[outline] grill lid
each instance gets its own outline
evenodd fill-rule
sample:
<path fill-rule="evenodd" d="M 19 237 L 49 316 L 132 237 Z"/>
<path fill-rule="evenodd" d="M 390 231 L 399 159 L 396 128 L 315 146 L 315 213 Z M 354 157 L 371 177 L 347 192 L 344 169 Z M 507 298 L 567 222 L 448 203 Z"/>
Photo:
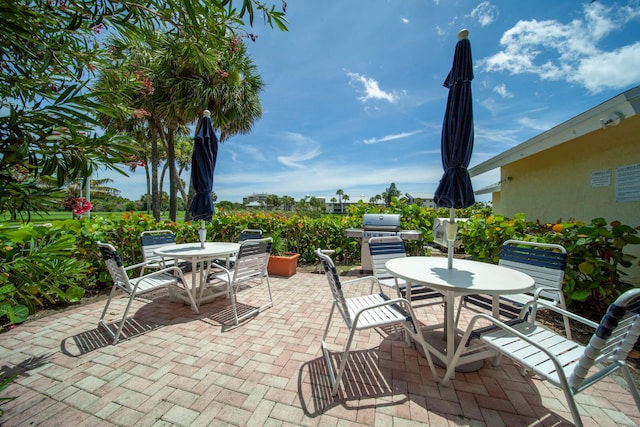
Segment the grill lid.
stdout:
<path fill-rule="evenodd" d="M 364 230 L 369 231 L 373 231 L 377 230 L 382 231 L 396 231 L 400 230 L 400 226 L 401 214 L 364 214 L 363 219 L 363 226 Z"/>

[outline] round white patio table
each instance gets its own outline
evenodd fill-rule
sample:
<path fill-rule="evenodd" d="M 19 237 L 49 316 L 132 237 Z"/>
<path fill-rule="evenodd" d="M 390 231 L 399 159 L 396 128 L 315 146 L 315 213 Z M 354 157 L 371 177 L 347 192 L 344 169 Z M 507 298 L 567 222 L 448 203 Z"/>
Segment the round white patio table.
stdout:
<path fill-rule="evenodd" d="M 386 262 L 385 267 L 393 276 L 403 279 L 407 282 L 407 298 L 411 303 L 411 283 L 423 285 L 441 292 L 445 295 L 445 319 L 444 328 L 444 336 L 440 336 L 445 342 L 440 344 L 427 341 L 432 353 L 448 368 L 454 355 L 456 342 L 455 338 L 459 331 L 454 322 L 454 302 L 456 296 L 467 294 L 487 294 L 493 296 L 494 306 L 496 309 L 499 295 L 524 293 L 530 291 L 534 288 L 534 279 L 524 273 L 505 267 L 481 262 L 459 259 L 453 259 L 453 269 L 447 269 L 448 257 L 434 257 L 412 256 L 393 259 Z M 463 354 L 458 363 L 457 367 L 486 358 L 493 353 L 474 352 L 467 355 Z M 481 365 L 471 369 L 479 369 Z M 433 338 L 425 335 L 426 339 Z"/>
<path fill-rule="evenodd" d="M 226 258 L 228 267 L 230 257 L 236 255 L 240 247 L 240 243 L 224 242 L 205 242 L 204 249 L 199 242 L 194 243 L 174 244 L 159 248 L 154 251 L 156 255 L 168 258 L 180 259 L 190 261 L 192 266 L 192 282 L 191 289 L 185 284 L 186 292 L 190 295 L 176 295 L 187 303 L 191 303 L 193 311 L 199 313 L 198 308 L 202 302 L 208 301 L 218 296 L 226 293 L 226 289 L 219 292 L 203 295 L 200 299 L 196 299 L 200 292 L 197 292 L 200 286 L 204 286 L 211 263 L 215 259 Z M 198 263 L 202 266 L 204 262 L 208 263 L 206 270 L 202 267 L 198 272 Z M 195 301 L 195 308 L 191 301 Z"/>

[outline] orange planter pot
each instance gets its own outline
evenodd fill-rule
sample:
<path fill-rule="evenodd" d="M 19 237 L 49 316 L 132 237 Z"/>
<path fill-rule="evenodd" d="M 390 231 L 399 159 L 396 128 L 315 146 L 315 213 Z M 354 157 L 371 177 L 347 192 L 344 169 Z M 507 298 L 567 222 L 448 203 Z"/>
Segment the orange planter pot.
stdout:
<path fill-rule="evenodd" d="M 268 270 L 269 275 L 277 276 L 290 277 L 296 273 L 297 265 L 300 254 L 291 254 L 283 256 L 270 256 L 267 270 Z"/>

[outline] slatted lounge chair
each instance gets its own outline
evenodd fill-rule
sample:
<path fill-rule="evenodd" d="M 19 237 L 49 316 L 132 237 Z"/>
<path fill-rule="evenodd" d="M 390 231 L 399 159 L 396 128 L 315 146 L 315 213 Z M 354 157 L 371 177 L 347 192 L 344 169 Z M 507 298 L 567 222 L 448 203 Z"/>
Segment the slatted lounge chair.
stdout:
<path fill-rule="evenodd" d="M 567 255 L 566 249 L 562 245 L 514 240 L 507 240 L 503 244 L 498 265 L 522 271 L 535 279 L 535 288 L 531 293 L 500 296 L 499 316 L 503 318 L 510 319 L 517 318 L 523 305 L 537 297 L 566 310 L 564 294 L 562 289 Z M 490 296 L 472 294 L 462 297 L 461 302 L 458 308 L 457 319 L 460 315 L 460 311 L 463 306 L 478 311 L 492 311 L 492 300 Z M 564 319 L 565 335 L 571 340 L 570 320 L 565 315 Z"/>
<path fill-rule="evenodd" d="M 175 265 L 175 259 L 165 259 L 162 257 L 155 254 L 154 251 L 161 247 L 176 244 L 175 234 L 169 230 L 148 230 L 142 232 L 140 236 L 142 255 L 142 259 L 145 264 L 142 269 L 141 274 L 144 273 L 144 269 L 161 269 Z"/>
<path fill-rule="evenodd" d="M 386 269 L 385 264 L 390 259 L 402 257 L 406 257 L 406 251 L 403 240 L 397 236 L 389 236 L 387 237 L 371 237 L 368 243 L 371 259 L 373 271 L 373 275 L 377 278 L 381 285 L 394 288 L 399 298 L 406 298 L 406 282 L 391 275 Z M 439 292 L 419 284 L 412 284 L 411 291 L 411 305 L 415 307 L 444 303 L 444 296 Z M 414 301 L 423 301 L 423 303 L 417 305 Z"/>
<path fill-rule="evenodd" d="M 379 282 L 375 277 L 369 276 L 342 282 L 340 280 L 335 266 L 331 258 L 320 249 L 316 249 L 316 254 L 320 259 L 334 299 L 321 343 L 322 349 L 330 378 L 332 396 L 336 395 L 345 369 L 355 332 L 366 329 L 387 327 L 397 325 L 403 326 L 408 344 L 410 336 L 415 342 L 421 345 L 430 367 L 434 378 L 437 382 L 438 377 L 430 354 L 428 350 L 414 313 L 409 302 L 401 297 L 392 299 L 385 295 Z M 345 324 L 349 331 L 349 335 L 340 359 L 338 370 L 334 370 L 326 340 L 335 310 L 339 312 Z M 343 292 L 343 287 L 366 280 L 373 280 L 377 285 L 378 293 L 346 298 Z"/>
<path fill-rule="evenodd" d="M 529 301 L 523 308 L 519 317 L 509 325 L 483 313 L 475 315 L 471 320 L 459 346 L 454 355 L 452 367 L 448 369 L 442 383 L 446 384 L 453 374 L 455 363 L 468 345 L 473 341 L 477 341 L 496 350 L 523 367 L 523 371 L 528 370 L 562 389 L 574 421 L 577 426 L 581 426 L 582 422 L 574 397 L 585 389 L 617 371 L 622 373 L 639 410 L 640 408 L 640 396 L 629 371 L 626 361 L 628 355 L 636 343 L 640 334 L 640 289 L 632 289 L 617 298 L 610 306 L 599 324 L 562 309 L 547 301 L 541 300 Z M 537 323 L 535 316 L 531 315 L 528 321 L 523 320 L 530 306 L 532 314 L 542 308 L 554 311 L 592 328 L 596 331 L 586 346 L 577 343 Z M 478 320 L 489 321 L 491 325 L 475 330 L 476 324 Z"/>
<path fill-rule="evenodd" d="M 272 246 L 272 240 L 270 237 L 261 239 L 249 239 L 240 243 L 240 247 L 236 257 L 232 270 L 222 266 L 218 266 L 221 271 L 214 273 L 210 276 L 210 280 L 207 286 L 217 286 L 220 281 L 226 285 L 231 299 L 234 317 L 236 326 L 241 321 L 261 311 L 273 306 L 273 302 L 267 267 Z M 245 284 L 250 281 L 252 281 L 262 284 L 266 281 L 269 302 L 251 311 L 238 316 L 237 305 L 237 292 L 241 285 Z M 199 300 L 202 300 L 202 294 L 207 287 L 202 287 Z"/>
<path fill-rule="evenodd" d="M 180 268 L 174 266 L 156 270 L 151 273 L 137 277 L 129 278 L 128 272 L 143 267 L 145 262 L 124 267 L 118 252 L 111 244 L 98 242 L 98 246 L 113 281 L 113 286 L 99 320 L 98 327 L 102 327 L 112 336 L 114 346 L 119 341 L 129 310 L 134 298 L 165 287 L 172 296 L 175 287 L 186 291 L 189 296 L 192 307 L 196 307 L 194 299 L 185 284 L 184 276 Z M 128 295 L 128 300 L 121 319 L 113 325 L 108 324 L 104 319 L 113 298 L 118 289 Z"/>

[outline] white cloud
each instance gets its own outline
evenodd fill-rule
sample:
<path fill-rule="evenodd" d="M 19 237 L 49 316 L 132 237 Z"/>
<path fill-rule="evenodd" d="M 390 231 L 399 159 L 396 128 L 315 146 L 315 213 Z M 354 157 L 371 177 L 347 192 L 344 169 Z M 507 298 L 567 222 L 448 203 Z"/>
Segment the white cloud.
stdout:
<path fill-rule="evenodd" d="M 533 74 L 544 80 L 563 81 L 576 83 L 595 93 L 608 89 L 622 89 L 640 80 L 640 43 L 624 46 L 612 52 L 602 51 L 597 45 L 605 38 L 640 16 L 640 7 L 610 8 L 597 3 L 585 5 L 583 17 L 564 24 L 556 20 L 536 21 L 538 20 L 520 21 L 504 33 L 500 41 L 503 50 L 479 61 L 479 66 L 488 72 L 506 72 L 510 74 Z"/>
<path fill-rule="evenodd" d="M 236 149 L 243 152 L 242 157 L 245 158 L 249 157 L 251 159 L 255 161 L 263 161 L 267 159 L 264 154 L 258 147 L 247 145 L 237 144 L 233 146 Z M 233 151 L 234 161 L 237 157 L 239 155 L 234 152 Z"/>
<path fill-rule="evenodd" d="M 417 131 L 405 132 L 397 134 L 387 135 L 380 138 L 372 138 L 364 140 L 363 142 L 368 145 L 382 142 L 386 142 L 406 138 L 418 134 L 422 132 L 421 130 L 415 130 Z"/>
<path fill-rule="evenodd" d="M 298 133 L 288 132 L 284 132 L 284 139 L 290 143 L 289 145 L 293 146 L 290 154 L 286 156 L 278 156 L 277 160 L 284 165 L 295 168 L 304 168 L 303 162 L 310 160 L 321 154 L 320 145 L 312 139 Z"/>
<path fill-rule="evenodd" d="M 347 72 L 347 75 L 350 79 L 351 85 L 362 84 L 364 95 L 357 98 L 359 100 L 364 103 L 371 99 L 378 99 L 387 101 L 394 104 L 398 99 L 398 95 L 394 93 L 383 91 L 379 86 L 378 82 L 374 79 L 358 73 Z"/>
<path fill-rule="evenodd" d="M 580 62 L 574 76 L 569 77 L 569 81 L 575 81 L 582 84 L 592 93 L 596 93 L 602 90 L 623 88 L 640 82 L 640 41 L 635 44 L 623 47 L 615 51 L 604 53 L 598 56 L 586 58 Z"/>
<path fill-rule="evenodd" d="M 407 24 L 410 22 L 408 18 L 402 17 L 401 18 L 402 23 Z"/>
<path fill-rule="evenodd" d="M 503 98 L 512 98 L 513 94 L 507 90 L 506 85 L 503 83 L 498 85 L 493 88 L 493 91 L 500 95 Z"/>
<path fill-rule="evenodd" d="M 534 119 L 527 117 L 520 117 L 517 121 L 522 127 L 526 127 L 532 129 L 539 132 L 543 132 L 548 130 L 554 126 L 549 123 L 544 123 L 539 120 Z"/>
<path fill-rule="evenodd" d="M 470 16 L 478 21 L 481 26 L 484 27 L 491 24 L 497 17 L 498 13 L 496 6 L 492 5 L 487 1 L 483 1 L 476 6 L 471 12 Z"/>

